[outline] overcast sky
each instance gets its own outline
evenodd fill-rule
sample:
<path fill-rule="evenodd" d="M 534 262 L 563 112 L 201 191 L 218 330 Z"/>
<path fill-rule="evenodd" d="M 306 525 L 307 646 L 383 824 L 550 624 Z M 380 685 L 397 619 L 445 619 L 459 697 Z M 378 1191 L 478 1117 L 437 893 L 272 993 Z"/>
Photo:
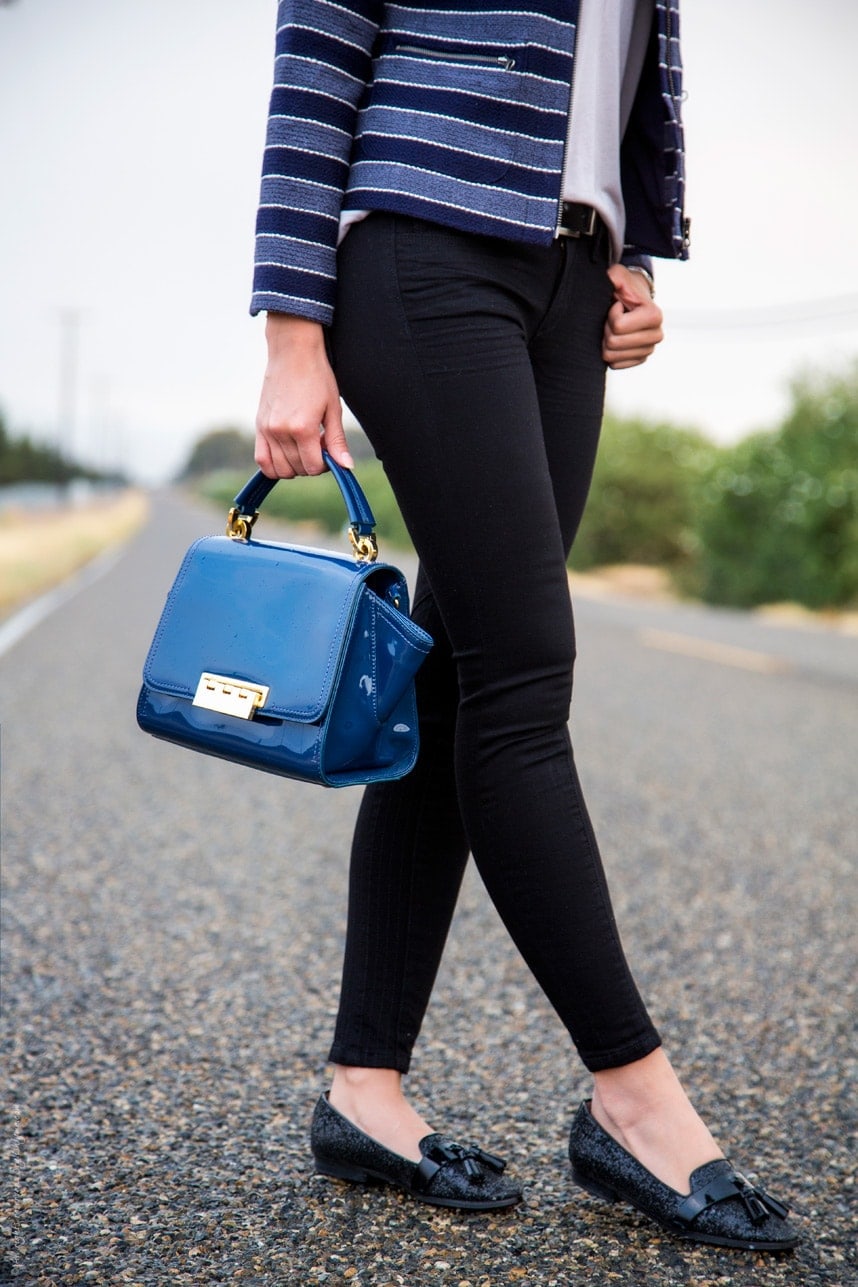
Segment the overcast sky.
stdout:
<path fill-rule="evenodd" d="M 56 440 L 62 406 L 72 398 L 61 358 L 77 336 L 73 448 L 100 465 L 122 464 L 149 481 L 174 473 L 199 433 L 223 422 L 252 427 L 264 358 L 262 320 L 248 317 L 253 228 L 273 47 L 275 0 L 74 0 L 17 0 L 0 9 L 0 403 L 11 428 Z M 658 290 L 670 336 L 646 368 L 610 375 L 609 404 L 614 410 L 695 425 L 722 442 L 776 423 L 786 408 L 788 380 L 806 366 L 842 367 L 858 350 L 858 74 L 858 4 L 853 0 L 716 0 L 686 0 L 683 8 L 693 259 L 687 264 L 658 264 Z"/>

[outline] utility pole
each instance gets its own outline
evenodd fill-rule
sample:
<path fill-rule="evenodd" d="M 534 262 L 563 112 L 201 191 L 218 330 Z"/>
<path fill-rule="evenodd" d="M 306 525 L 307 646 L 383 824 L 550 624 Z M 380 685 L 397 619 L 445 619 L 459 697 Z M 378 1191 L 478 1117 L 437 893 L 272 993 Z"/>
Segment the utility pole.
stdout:
<path fill-rule="evenodd" d="M 74 462 L 79 354 L 79 335 L 82 312 L 81 308 L 59 308 L 60 338 L 60 358 L 58 402 L 57 446 L 61 458 L 70 463 Z"/>

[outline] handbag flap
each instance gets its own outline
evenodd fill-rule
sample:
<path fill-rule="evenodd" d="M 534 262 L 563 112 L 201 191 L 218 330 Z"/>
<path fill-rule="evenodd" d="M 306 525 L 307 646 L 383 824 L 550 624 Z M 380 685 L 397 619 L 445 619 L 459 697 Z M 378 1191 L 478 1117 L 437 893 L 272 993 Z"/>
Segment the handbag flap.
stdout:
<path fill-rule="evenodd" d="M 257 541 L 242 542 L 219 536 L 202 538 L 189 548 L 169 595 L 144 666 L 144 682 L 156 690 L 178 697 L 193 698 L 203 673 L 266 686 L 270 689 L 261 714 L 309 722 L 320 718 L 330 698 L 357 598 L 366 579 L 381 566 L 361 563 L 328 551 Z"/>

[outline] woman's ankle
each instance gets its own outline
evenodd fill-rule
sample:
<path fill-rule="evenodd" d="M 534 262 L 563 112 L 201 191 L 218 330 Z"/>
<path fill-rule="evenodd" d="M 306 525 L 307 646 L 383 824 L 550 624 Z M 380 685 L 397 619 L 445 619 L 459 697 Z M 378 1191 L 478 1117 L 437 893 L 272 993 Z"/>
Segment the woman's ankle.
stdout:
<path fill-rule="evenodd" d="M 595 1074 L 592 1113 L 599 1125 L 658 1178 L 678 1191 L 686 1192 L 689 1174 L 698 1166 L 723 1156 L 705 1124 L 696 1112 L 666 1056 L 658 1049 L 644 1059 L 617 1069 Z"/>
<path fill-rule="evenodd" d="M 392 1151 L 415 1161 L 420 1160 L 419 1140 L 431 1132 L 431 1128 L 409 1103 L 402 1089 L 402 1076 L 397 1070 L 368 1068 L 336 1065 L 328 1098 L 333 1107 L 366 1134 Z"/>
<path fill-rule="evenodd" d="M 382 1097 L 394 1097 L 402 1094 L 402 1075 L 398 1070 L 381 1068 L 340 1065 L 334 1065 L 331 1091 L 332 1103 L 334 1094 L 350 1098 L 357 1096 Z"/>
<path fill-rule="evenodd" d="M 593 1108 L 597 1120 L 607 1117 L 619 1130 L 633 1129 L 640 1120 L 679 1105 L 688 1103 L 686 1095 L 672 1066 L 660 1046 L 648 1055 L 627 1065 L 594 1073 Z"/>

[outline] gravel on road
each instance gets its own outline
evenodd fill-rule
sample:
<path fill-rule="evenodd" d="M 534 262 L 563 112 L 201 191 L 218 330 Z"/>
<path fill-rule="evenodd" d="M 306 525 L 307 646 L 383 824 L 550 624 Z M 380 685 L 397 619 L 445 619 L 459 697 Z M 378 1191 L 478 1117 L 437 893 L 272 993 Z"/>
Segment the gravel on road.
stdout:
<path fill-rule="evenodd" d="M 631 631 L 578 610 L 580 656 L 572 729 L 629 955 L 674 1059 L 700 1108 L 737 1165 L 791 1204 L 806 1240 L 796 1254 L 777 1257 L 684 1246 L 625 1208 L 609 1206 L 575 1188 L 566 1159 L 566 1132 L 588 1080 L 556 1019 L 511 944 L 473 872 L 468 875 L 411 1077 L 415 1099 L 442 1130 L 501 1153 L 527 1185 L 525 1203 L 511 1212 L 483 1216 L 433 1210 L 392 1191 L 351 1186 L 314 1175 L 306 1137 L 313 1103 L 326 1084 L 325 1060 L 339 988 L 350 831 L 360 792 L 305 787 L 160 744 L 136 731 L 133 713 L 140 665 L 181 550 L 216 522 L 166 498 L 115 568 L 65 606 L 0 660 L 3 770 L 3 1042 L 6 1085 L 0 1181 L 1 1284 L 25 1287 L 133 1284 L 330 1284 L 570 1287 L 574 1284 L 718 1287 L 850 1287 L 858 1282 L 856 1251 L 855 838 L 856 688 L 816 676 L 747 673 L 639 647 Z"/>

